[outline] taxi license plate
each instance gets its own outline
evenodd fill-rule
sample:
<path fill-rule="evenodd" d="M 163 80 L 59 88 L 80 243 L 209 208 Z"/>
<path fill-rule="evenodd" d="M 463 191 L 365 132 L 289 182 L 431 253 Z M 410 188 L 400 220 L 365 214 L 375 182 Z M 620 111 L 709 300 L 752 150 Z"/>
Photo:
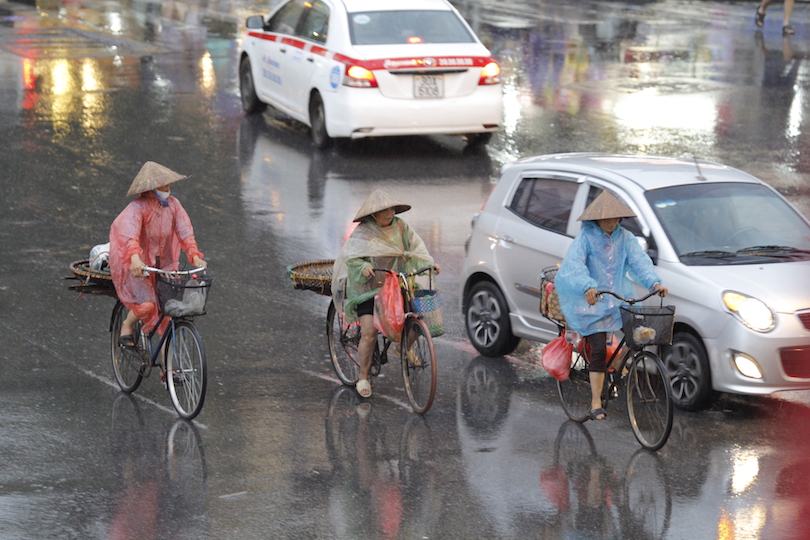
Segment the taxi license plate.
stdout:
<path fill-rule="evenodd" d="M 443 97 L 443 82 L 444 84 L 443 75 L 414 75 L 414 97 L 417 98 L 434 99 Z"/>

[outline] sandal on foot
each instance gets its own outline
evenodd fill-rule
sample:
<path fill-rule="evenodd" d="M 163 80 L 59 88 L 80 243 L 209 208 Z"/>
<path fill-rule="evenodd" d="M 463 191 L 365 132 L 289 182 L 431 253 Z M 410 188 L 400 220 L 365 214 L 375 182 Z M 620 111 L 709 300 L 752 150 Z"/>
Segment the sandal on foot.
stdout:
<path fill-rule="evenodd" d="M 760 9 L 761 5 L 757 7 L 755 14 L 755 22 L 756 26 L 760 28 L 764 26 L 764 22 L 766 15 L 766 13 L 760 11 Z"/>
<path fill-rule="evenodd" d="M 357 382 L 356 386 L 356 390 L 360 397 L 365 398 L 369 398 L 372 394 L 372 388 L 370 383 L 368 379 L 362 379 Z"/>
<path fill-rule="evenodd" d="M 134 335 L 132 334 L 119 335 L 119 345 L 123 347 L 127 347 L 134 348 L 135 344 Z"/>
<path fill-rule="evenodd" d="M 783 27 L 782 32 L 783 36 L 787 36 L 795 34 L 795 31 L 792 26 L 788 25 L 784 26 Z"/>
<path fill-rule="evenodd" d="M 606 411 L 602 408 L 596 408 L 598 409 L 594 409 L 589 412 L 589 417 L 593 420 L 603 420 L 607 418 L 607 416 Z M 599 418 L 600 415 L 602 415 L 602 418 Z"/>

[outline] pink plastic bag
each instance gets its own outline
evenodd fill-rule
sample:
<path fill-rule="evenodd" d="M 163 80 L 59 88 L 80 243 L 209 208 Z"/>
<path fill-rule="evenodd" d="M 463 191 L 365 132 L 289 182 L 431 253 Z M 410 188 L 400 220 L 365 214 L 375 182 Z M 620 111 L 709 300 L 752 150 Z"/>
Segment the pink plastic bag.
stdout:
<path fill-rule="evenodd" d="M 375 328 L 386 336 L 390 341 L 399 342 L 404 325 L 405 316 L 404 311 L 404 303 L 401 290 L 397 276 L 388 273 L 379 292 L 375 297 L 374 304 L 374 324 Z"/>
<path fill-rule="evenodd" d="M 574 346 L 566 341 L 564 333 L 547 344 L 542 351 L 542 365 L 552 376 L 559 380 L 563 381 L 567 379 L 570 371 L 572 350 Z"/>

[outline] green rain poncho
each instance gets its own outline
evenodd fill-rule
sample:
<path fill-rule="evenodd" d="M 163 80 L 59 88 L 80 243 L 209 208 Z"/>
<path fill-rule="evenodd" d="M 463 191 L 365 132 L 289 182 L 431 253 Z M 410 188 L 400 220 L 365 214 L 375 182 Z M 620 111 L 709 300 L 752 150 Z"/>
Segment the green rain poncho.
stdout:
<path fill-rule="evenodd" d="M 361 273 L 366 266 L 390 269 L 399 272 L 412 272 L 433 264 L 433 259 L 430 255 L 422 239 L 401 219 L 395 216 L 390 226 L 379 228 L 370 216 L 363 219 L 349 237 L 335 260 L 332 278 L 333 300 L 337 309 L 343 310 L 349 322 L 355 321 L 357 305 L 373 297 L 381 290 L 374 278 L 367 278 Z"/>

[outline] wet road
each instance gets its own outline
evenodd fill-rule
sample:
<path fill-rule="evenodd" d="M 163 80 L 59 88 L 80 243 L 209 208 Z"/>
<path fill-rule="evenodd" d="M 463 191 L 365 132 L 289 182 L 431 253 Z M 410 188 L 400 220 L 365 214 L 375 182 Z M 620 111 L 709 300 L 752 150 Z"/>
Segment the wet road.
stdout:
<path fill-rule="evenodd" d="M 810 215 L 806 145 L 808 8 L 799 3 L 794 14 L 795 38 L 781 39 L 778 6 L 772 7 L 760 40 L 752 27 L 754 4 L 696 3 L 456 2 L 505 67 L 505 127 L 485 151 L 466 152 L 458 139 L 439 137 L 363 141 L 325 153 L 313 151 L 304 128 L 276 117 L 244 118 L 236 87 L 237 29 L 254 7 L 227 2 L 97 3 L 72 1 L 40 15 L 17 6 L 0 17 L 0 167 L 0 272 L 0 362 L 0 456 L 0 539 L 506 538 L 773 539 L 802 537 L 808 529 L 808 393 L 762 398 L 719 397 L 707 412 L 677 414 L 670 443 L 656 456 L 640 451 L 618 406 L 605 423 L 568 424 L 530 343 L 508 360 L 477 357 L 462 332 L 457 285 L 470 218 L 486 197 L 502 162 L 546 152 L 590 150 L 699 156 L 742 168 L 772 183 Z M 147 159 L 193 177 L 172 186 L 194 221 L 197 238 L 216 277 L 207 315 L 197 320 L 209 358 L 209 392 L 203 412 L 193 424 L 178 421 L 167 394 L 153 375 L 130 398 L 117 393 L 110 366 L 108 324 L 113 301 L 103 297 L 74 298 L 62 280 L 70 263 L 104 240 L 134 175 Z M 436 403 L 424 419 L 409 412 L 396 366 L 385 366 L 369 407 L 359 407 L 354 393 L 338 387 L 328 364 L 323 328 L 328 298 L 291 288 L 284 269 L 295 262 L 334 257 L 361 202 L 377 186 L 413 204 L 406 217 L 441 265 L 447 334 L 436 341 L 441 373 Z"/>

